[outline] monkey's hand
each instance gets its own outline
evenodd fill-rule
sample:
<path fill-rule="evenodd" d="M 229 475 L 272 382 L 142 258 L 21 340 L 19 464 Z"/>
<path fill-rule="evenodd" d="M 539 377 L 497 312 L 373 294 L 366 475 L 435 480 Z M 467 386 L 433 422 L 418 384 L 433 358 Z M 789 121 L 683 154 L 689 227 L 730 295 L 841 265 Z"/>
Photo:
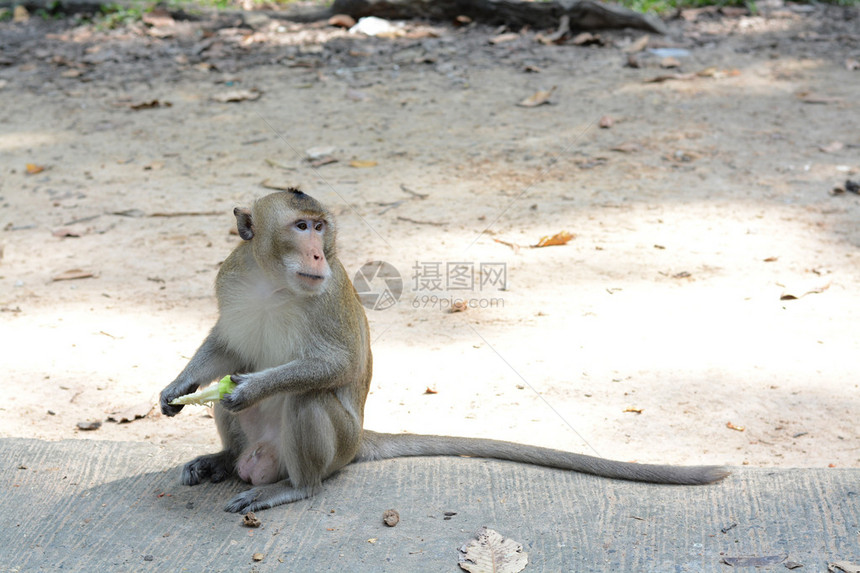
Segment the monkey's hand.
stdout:
<path fill-rule="evenodd" d="M 254 401 L 249 391 L 252 385 L 247 384 L 254 374 L 232 374 L 231 378 L 236 387 L 228 394 L 224 395 L 221 399 L 220 404 L 227 410 L 234 413 L 237 413 L 253 405 Z"/>
<path fill-rule="evenodd" d="M 160 397 L 160 405 L 162 413 L 167 416 L 176 416 L 184 406 L 182 405 L 171 405 L 170 402 L 177 398 L 195 392 L 199 386 L 198 384 L 181 383 L 179 378 L 162 390 Z"/>

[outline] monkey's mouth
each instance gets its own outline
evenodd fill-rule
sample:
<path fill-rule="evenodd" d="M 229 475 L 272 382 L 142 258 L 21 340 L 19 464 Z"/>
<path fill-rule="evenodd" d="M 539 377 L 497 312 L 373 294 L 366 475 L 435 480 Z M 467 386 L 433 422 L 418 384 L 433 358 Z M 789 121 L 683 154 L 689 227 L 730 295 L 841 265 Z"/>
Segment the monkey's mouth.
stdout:
<path fill-rule="evenodd" d="M 321 275 L 317 275 L 306 273 L 300 272 L 296 273 L 301 277 L 307 279 L 309 279 L 315 281 L 320 281 L 324 279 L 325 277 Z"/>

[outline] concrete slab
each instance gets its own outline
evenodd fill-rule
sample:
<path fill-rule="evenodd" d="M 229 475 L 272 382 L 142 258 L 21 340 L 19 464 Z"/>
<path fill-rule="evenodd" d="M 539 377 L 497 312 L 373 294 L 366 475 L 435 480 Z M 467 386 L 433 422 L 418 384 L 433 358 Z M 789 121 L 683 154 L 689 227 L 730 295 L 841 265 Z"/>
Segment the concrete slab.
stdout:
<path fill-rule="evenodd" d="M 196 453 L 182 447 L 160 447 L 152 444 L 75 440 L 56 442 L 2 438 L 0 477 L 0 571 L 352 571 L 457 571 L 458 548 L 484 525 L 521 543 L 529 555 L 528 571 L 703 572 L 732 570 L 720 561 L 725 557 L 777 555 L 804 565 L 803 571 L 826 571 L 828 561 L 860 562 L 860 469 L 739 469 L 722 484 L 702 487 L 658 486 L 608 480 L 567 472 L 480 459 L 414 458 L 353 465 L 326 482 L 323 493 L 312 499 L 259 513 L 264 526 L 252 530 L 241 526 L 241 517 L 220 510 L 229 497 L 247 487 L 238 482 L 186 487 L 177 483 L 181 464 Z M 392 529 L 381 523 L 385 509 L 397 509 L 402 521 Z M 785 562 L 755 569 L 786 571 Z M 264 554 L 261 562 L 252 561 L 254 553 Z"/>

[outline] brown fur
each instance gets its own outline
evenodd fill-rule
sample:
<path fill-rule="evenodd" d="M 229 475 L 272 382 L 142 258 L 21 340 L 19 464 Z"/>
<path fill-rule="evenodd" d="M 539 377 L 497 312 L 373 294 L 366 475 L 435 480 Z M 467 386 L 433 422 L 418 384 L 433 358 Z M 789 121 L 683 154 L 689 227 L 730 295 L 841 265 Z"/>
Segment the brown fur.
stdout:
<path fill-rule="evenodd" d="M 254 511 L 312 496 L 324 479 L 350 462 L 396 457 L 438 455 L 488 457 L 584 472 L 607 477 L 664 483 L 705 484 L 728 475 L 724 469 L 711 466 L 683 467 L 626 463 L 566 452 L 499 441 L 455 437 L 382 434 L 363 430 L 364 407 L 373 370 L 367 319 L 348 276 L 336 256 L 335 227 L 330 212 L 317 201 L 296 189 L 264 196 L 250 209 L 234 209 L 241 242 L 223 263 L 215 283 L 220 318 L 184 370 L 161 393 L 161 409 L 169 417 L 182 409 L 168 402 L 230 373 L 238 387 L 215 406 L 215 419 L 224 448 L 221 452 L 196 458 L 184 466 L 181 482 L 192 486 L 206 479 L 218 482 L 235 473 L 255 486 L 230 500 L 227 511 Z"/>

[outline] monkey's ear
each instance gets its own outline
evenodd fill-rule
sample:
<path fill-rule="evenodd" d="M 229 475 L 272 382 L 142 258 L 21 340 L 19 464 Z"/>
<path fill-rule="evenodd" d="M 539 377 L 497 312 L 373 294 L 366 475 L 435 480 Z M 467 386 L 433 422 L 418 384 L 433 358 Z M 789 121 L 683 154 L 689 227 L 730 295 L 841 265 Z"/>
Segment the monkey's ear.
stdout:
<path fill-rule="evenodd" d="M 242 239 L 248 241 L 252 239 L 254 235 L 254 229 L 251 216 L 251 212 L 249 209 L 236 207 L 233 212 L 236 218 L 238 233 Z"/>

